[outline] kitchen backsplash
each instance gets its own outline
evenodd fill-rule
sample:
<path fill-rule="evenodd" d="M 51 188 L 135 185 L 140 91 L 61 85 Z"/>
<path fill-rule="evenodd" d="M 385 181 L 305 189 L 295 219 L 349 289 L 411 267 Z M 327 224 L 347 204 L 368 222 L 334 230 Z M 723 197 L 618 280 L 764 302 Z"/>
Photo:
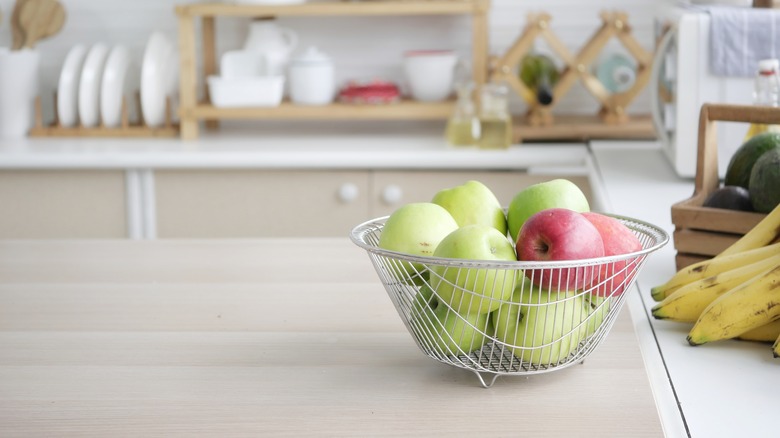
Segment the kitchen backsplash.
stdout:
<path fill-rule="evenodd" d="M 470 55 L 471 34 L 469 18 L 464 16 L 421 16 L 417 17 L 295 17 L 279 18 L 278 23 L 296 30 L 300 38 L 299 50 L 314 45 L 332 57 L 336 66 L 336 81 L 340 84 L 350 79 L 362 80 L 380 78 L 401 82 L 401 56 L 405 50 L 452 48 L 468 59 Z M 56 36 L 40 43 L 38 47 L 42 55 L 41 88 L 43 96 L 52 96 L 67 51 L 76 43 L 92 44 L 100 41 L 110 44 L 125 44 L 131 51 L 137 76 L 146 42 L 153 30 L 161 30 L 174 39 L 178 36 L 174 6 L 187 2 L 180 0 L 61 0 L 68 14 L 63 30 Z M 646 49 L 651 50 L 654 44 L 653 18 L 659 7 L 674 0 L 640 0 L 493 0 L 490 16 L 490 52 L 494 55 L 502 55 L 521 33 L 528 13 L 544 11 L 552 15 L 551 28 L 572 52 L 576 52 L 601 24 L 599 13 L 604 10 L 620 10 L 629 14 L 634 36 Z M 241 47 L 247 34 L 249 20 L 237 18 L 217 18 L 217 47 L 220 52 Z M 574 87 L 560 103 L 559 111 L 593 113 L 599 105 L 582 87 Z M 0 27 L 0 47 L 10 45 L 9 19 L 13 5 L 13 0 L 0 0 L 3 17 Z M 650 104 L 646 91 L 634 102 L 629 111 L 646 113 Z M 53 105 L 50 99 L 43 99 L 45 115 L 50 118 Z M 517 98 L 512 101 L 513 112 L 523 111 L 523 103 Z M 618 49 L 617 42 L 610 42 Z"/>

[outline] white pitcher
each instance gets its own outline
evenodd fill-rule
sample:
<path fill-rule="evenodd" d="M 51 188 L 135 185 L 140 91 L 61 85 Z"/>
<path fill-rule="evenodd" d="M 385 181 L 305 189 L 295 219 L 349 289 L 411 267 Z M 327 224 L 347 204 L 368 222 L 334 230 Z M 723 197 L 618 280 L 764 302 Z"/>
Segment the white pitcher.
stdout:
<path fill-rule="evenodd" d="M 256 19 L 251 23 L 248 36 L 243 49 L 262 55 L 266 69 L 265 75 L 283 75 L 291 54 L 298 44 L 298 35 L 291 29 L 280 26 L 272 19 Z"/>

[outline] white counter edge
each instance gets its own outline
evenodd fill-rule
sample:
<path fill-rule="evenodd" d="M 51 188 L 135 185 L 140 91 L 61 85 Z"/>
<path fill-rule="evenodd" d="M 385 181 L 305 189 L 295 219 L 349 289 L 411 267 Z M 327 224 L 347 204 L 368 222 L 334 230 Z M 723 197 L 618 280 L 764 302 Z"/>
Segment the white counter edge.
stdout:
<path fill-rule="evenodd" d="M 649 379 L 664 432 L 666 437 L 685 437 L 690 436 L 678 406 L 678 400 L 671 382 L 657 341 L 642 300 L 640 287 L 637 281 L 627 300 L 627 304 Z M 609 197 L 608 182 L 604 181 L 602 173 L 598 167 L 598 153 L 593 153 L 593 177 L 591 181 L 595 196 L 602 202 L 605 211 L 613 211 L 613 205 Z M 620 143 L 605 142 L 591 143 L 590 148 L 594 151 L 607 151 L 611 148 L 621 148 Z M 656 149 L 657 145 L 650 143 L 632 144 L 632 148 Z"/>
<path fill-rule="evenodd" d="M 425 138 L 416 140 L 405 138 L 390 138 L 364 143 L 341 137 L 330 137 L 320 141 L 310 140 L 297 142 L 280 140 L 273 145 L 252 143 L 246 139 L 198 141 L 194 143 L 168 139 L 150 140 L 146 142 L 110 140 L 75 141 L 71 139 L 26 139 L 16 142 L 0 141 L 0 169 L 95 169 L 172 168 L 204 169 L 209 168 L 330 169 L 519 169 L 569 167 L 583 167 L 588 156 L 587 146 L 583 144 L 530 144 L 514 145 L 504 150 L 482 150 L 474 148 L 455 148 L 446 145 L 442 139 Z"/>

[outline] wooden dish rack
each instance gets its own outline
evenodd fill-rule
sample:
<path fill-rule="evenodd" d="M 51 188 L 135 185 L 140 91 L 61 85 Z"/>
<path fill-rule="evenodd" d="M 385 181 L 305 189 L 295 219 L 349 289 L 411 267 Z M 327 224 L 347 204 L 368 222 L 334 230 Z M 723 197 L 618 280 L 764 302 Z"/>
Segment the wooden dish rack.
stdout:
<path fill-rule="evenodd" d="M 608 138 L 655 138 L 655 132 L 650 117 L 645 115 L 629 117 L 625 110 L 647 84 L 651 73 L 653 54 L 642 48 L 632 35 L 627 14 L 620 12 L 601 12 L 602 25 L 576 54 L 572 53 L 553 32 L 550 25 L 552 18 L 548 13 L 530 13 L 523 32 L 503 56 L 492 60 L 489 78 L 493 81 L 504 82 L 529 105 L 525 116 L 516 121 L 514 131 L 515 141 L 530 140 Z M 519 80 L 516 69 L 525 55 L 530 52 L 537 37 L 545 40 L 555 55 L 563 61 L 564 67 L 552 91 L 554 98 L 550 105 L 543 105 L 538 102 L 533 92 Z M 598 79 L 591 73 L 589 68 L 612 38 L 617 38 L 637 62 L 636 80 L 631 88 L 621 93 L 610 93 Z M 602 106 L 595 116 L 555 116 L 553 111 L 560 98 L 568 92 L 578 80 Z"/>
<path fill-rule="evenodd" d="M 170 98 L 166 96 L 164 123 L 158 127 L 150 127 L 144 123 L 140 100 L 140 92 L 135 92 L 134 97 L 135 105 L 138 110 L 138 120 L 134 121 L 129 120 L 126 97 L 122 97 L 120 125 L 115 127 L 104 126 L 102 120 L 97 127 L 86 127 L 80 124 L 72 127 L 63 126 L 60 122 L 57 113 L 57 96 L 55 91 L 54 98 L 55 115 L 53 122 L 47 125 L 44 122 L 40 95 L 36 97 L 34 109 L 34 124 L 29 133 L 30 137 L 156 137 L 173 138 L 179 136 L 179 126 L 172 121 L 172 107 Z"/>
<path fill-rule="evenodd" d="M 705 207 L 703 205 L 705 199 L 720 186 L 718 170 L 718 150 L 716 134 L 716 121 L 770 124 L 777 123 L 780 118 L 780 108 L 738 105 L 704 104 L 701 109 L 699 122 L 697 164 L 694 192 L 691 197 L 673 205 L 671 209 L 672 222 L 676 226 L 673 235 L 674 246 L 677 251 L 676 264 L 678 269 L 699 261 L 713 257 L 744 235 L 766 216 L 766 214 Z"/>

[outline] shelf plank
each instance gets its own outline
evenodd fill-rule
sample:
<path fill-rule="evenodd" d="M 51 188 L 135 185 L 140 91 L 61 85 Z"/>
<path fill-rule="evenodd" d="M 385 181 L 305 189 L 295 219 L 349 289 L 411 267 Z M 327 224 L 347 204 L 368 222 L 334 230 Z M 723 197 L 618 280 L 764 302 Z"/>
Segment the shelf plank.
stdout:
<path fill-rule="evenodd" d="M 219 108 L 207 103 L 201 103 L 192 109 L 192 115 L 198 119 L 299 119 L 322 120 L 339 120 L 343 119 L 364 120 L 444 120 L 448 118 L 454 109 L 455 101 L 449 101 L 430 103 L 425 102 L 405 101 L 389 104 L 365 105 L 341 103 L 336 103 L 320 106 L 312 106 L 296 105 L 289 102 L 284 102 L 276 107 L 257 107 Z"/>
<path fill-rule="evenodd" d="M 57 137 L 80 138 L 173 138 L 179 137 L 179 128 L 176 126 L 165 126 L 155 128 L 137 125 L 123 127 L 97 127 L 93 128 L 79 127 L 62 127 L 56 126 L 34 127 L 29 131 L 29 137 Z"/>
<path fill-rule="evenodd" d="M 569 140 L 584 141 L 594 139 L 653 139 L 657 138 L 653 124 L 649 115 L 631 115 L 626 122 L 618 124 L 605 124 L 597 115 L 581 115 L 565 114 L 555 116 L 552 125 L 531 125 L 521 118 L 514 120 L 513 137 L 515 142 L 536 141 Z"/>
<path fill-rule="evenodd" d="M 350 2 L 336 1 L 282 5 L 267 5 L 212 3 L 178 5 L 175 9 L 177 16 L 222 16 L 245 17 L 276 16 L 358 16 L 417 15 L 447 15 L 470 14 L 486 10 L 489 6 L 489 0 L 384 0 L 367 2 Z"/>

